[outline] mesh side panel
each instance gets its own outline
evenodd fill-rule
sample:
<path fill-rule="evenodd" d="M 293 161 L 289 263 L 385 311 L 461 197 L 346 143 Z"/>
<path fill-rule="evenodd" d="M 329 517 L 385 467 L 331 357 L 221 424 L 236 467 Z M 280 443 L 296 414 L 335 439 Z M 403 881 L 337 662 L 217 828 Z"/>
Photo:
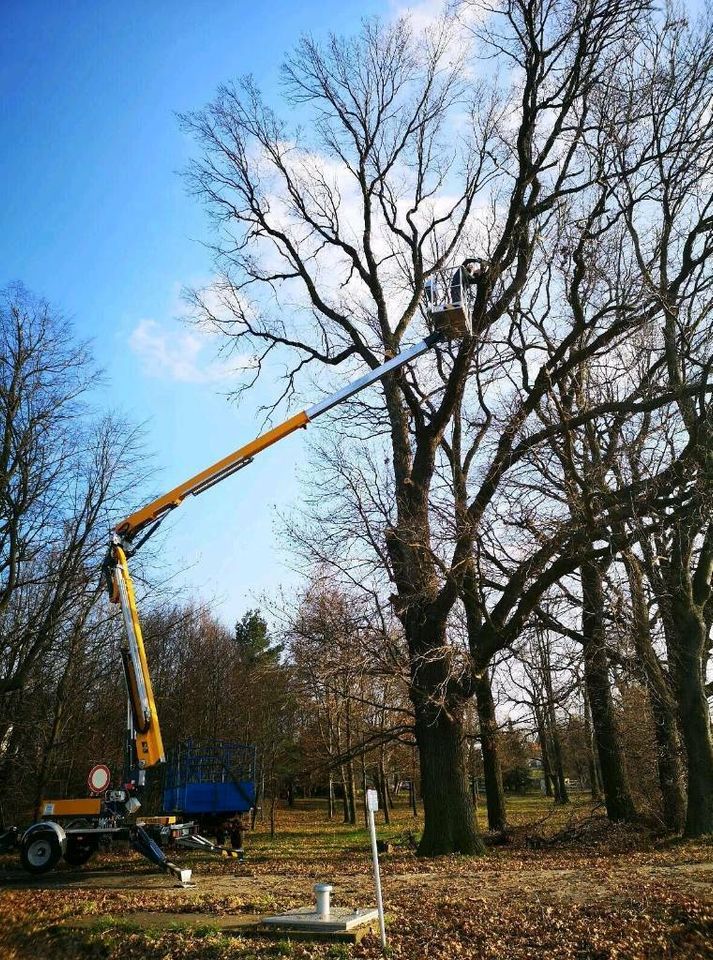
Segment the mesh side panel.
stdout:
<path fill-rule="evenodd" d="M 176 788 L 182 785 L 205 783 L 225 783 L 247 781 L 253 781 L 255 777 L 256 746 L 223 740 L 205 741 L 187 740 L 176 747 L 170 754 L 165 770 L 164 787 L 169 788 Z"/>

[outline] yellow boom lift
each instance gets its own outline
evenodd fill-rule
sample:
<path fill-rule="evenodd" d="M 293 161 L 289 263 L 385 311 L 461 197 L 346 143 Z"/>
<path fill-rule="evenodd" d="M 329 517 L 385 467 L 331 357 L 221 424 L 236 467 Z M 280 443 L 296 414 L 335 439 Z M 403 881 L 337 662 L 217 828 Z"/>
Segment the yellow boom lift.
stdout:
<path fill-rule="evenodd" d="M 123 818 L 136 812 L 140 804 L 133 794 L 145 784 L 145 770 L 165 761 L 161 731 L 128 562 L 172 510 L 180 506 L 188 496 L 197 496 L 251 463 L 257 454 L 310 423 L 339 404 L 447 340 L 462 337 L 471 333 L 469 278 L 466 266 L 432 278 L 428 285 L 425 305 L 435 332 L 338 391 L 281 423 L 128 516 L 114 528 L 103 568 L 110 599 L 121 606 L 126 637 L 121 653 L 128 697 L 127 722 L 127 743 L 129 756 L 122 790 L 109 790 L 100 798 L 43 801 L 44 817 L 84 816 L 78 831 L 66 828 L 49 818 L 32 825 L 23 835 L 21 846 L 23 865 L 37 874 L 52 868 L 63 854 L 70 849 L 90 850 L 96 834 L 128 829 L 134 847 L 163 869 L 176 875 L 185 882 L 190 875 L 171 864 L 141 825 L 127 827 Z M 194 845 L 212 847 L 202 837 Z M 166 825 L 169 818 L 151 818 Z M 178 838 L 184 825 L 174 827 Z M 81 861 L 81 853 L 74 856 L 74 861 Z"/>
<path fill-rule="evenodd" d="M 398 369 L 430 349 L 444 338 L 440 333 L 434 333 L 335 393 L 263 434 L 129 516 L 114 529 L 105 568 L 108 576 L 111 600 L 121 605 L 126 632 L 126 644 L 122 652 L 129 702 L 136 763 L 141 783 L 143 770 L 164 761 L 165 756 L 160 728 L 127 559 L 152 535 L 167 514 L 182 504 L 187 497 L 196 496 L 248 465 L 257 454 L 315 420 L 332 408 L 377 381 L 387 373 Z"/>

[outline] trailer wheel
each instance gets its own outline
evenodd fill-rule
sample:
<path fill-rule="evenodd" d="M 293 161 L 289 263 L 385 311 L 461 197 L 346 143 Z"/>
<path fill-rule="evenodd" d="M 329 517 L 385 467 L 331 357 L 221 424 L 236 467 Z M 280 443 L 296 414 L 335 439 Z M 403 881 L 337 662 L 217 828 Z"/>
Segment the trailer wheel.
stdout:
<path fill-rule="evenodd" d="M 32 874 L 41 874 L 47 872 L 57 865 L 62 855 L 61 843 L 55 831 L 49 829 L 38 831 L 33 831 L 30 836 L 24 837 L 21 846 L 21 861 L 25 870 Z"/>

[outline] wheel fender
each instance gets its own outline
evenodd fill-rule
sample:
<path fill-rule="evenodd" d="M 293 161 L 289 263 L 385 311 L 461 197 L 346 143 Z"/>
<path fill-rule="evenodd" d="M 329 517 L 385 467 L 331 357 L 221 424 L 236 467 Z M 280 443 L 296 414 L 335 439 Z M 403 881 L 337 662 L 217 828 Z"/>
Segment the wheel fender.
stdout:
<path fill-rule="evenodd" d="M 67 837 L 65 831 L 61 825 L 53 821 L 40 821 L 30 826 L 23 834 L 21 842 L 23 845 L 31 841 L 35 835 L 51 830 L 55 833 L 59 842 L 62 854 L 64 855 L 67 845 Z"/>

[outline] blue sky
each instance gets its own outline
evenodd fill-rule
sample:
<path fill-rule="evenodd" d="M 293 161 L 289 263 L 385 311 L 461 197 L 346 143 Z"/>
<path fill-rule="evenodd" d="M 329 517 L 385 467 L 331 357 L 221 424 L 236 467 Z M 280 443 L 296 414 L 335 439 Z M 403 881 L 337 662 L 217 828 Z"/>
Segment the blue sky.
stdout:
<path fill-rule="evenodd" d="M 199 108 L 211 98 L 220 82 L 251 72 L 269 96 L 277 92 L 280 61 L 301 33 L 353 32 L 363 15 L 394 12 L 389 0 L 332 3 L 152 1 L 113 3 L 90 0 L 4 0 L 0 56 L 0 286 L 16 279 L 50 300 L 72 319 L 80 336 L 93 338 L 96 357 L 108 376 L 100 401 L 147 425 L 147 446 L 156 456 L 155 492 L 161 492 L 255 435 L 260 426 L 256 408 L 272 395 L 269 382 L 235 408 L 224 399 L 226 385 L 208 350 L 179 321 L 181 287 L 210 279 L 210 257 L 200 241 L 207 236 L 205 212 L 186 193 L 178 172 L 192 154 L 192 143 L 179 129 L 174 112 Z M 262 592 L 292 579 L 282 563 L 273 528 L 274 505 L 286 507 L 299 496 L 295 473 L 305 448 L 304 433 L 265 453 L 247 470 L 202 497 L 186 503 L 163 541 L 167 569 L 185 570 L 182 582 L 205 597 L 219 599 L 222 615 L 233 620 Z"/>

